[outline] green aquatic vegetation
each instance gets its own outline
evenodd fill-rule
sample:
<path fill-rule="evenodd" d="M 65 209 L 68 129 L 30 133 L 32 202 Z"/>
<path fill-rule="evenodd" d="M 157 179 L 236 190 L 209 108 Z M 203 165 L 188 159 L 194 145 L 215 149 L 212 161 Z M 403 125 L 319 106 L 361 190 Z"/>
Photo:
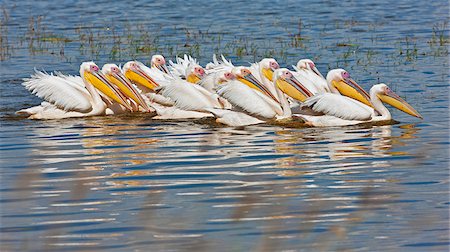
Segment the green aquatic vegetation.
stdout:
<path fill-rule="evenodd" d="M 448 33 L 448 21 L 444 21 L 446 22 L 435 24 L 432 29 L 432 34 L 431 39 L 427 42 L 431 45 L 429 46 L 433 46 L 437 45 L 440 46 L 444 46 L 450 43 L 450 39 L 448 35 L 446 32 Z"/>
<path fill-rule="evenodd" d="M 2 61 L 7 59 L 11 56 L 12 52 L 12 47 L 9 42 L 8 24 L 9 20 L 9 15 L 8 10 L 4 7 L 3 6 L 1 10 L 0 27 L 0 60 Z"/>
<path fill-rule="evenodd" d="M 105 58 L 114 62 L 127 61 L 133 59 L 142 59 L 149 60 L 152 54 L 162 54 L 169 59 L 185 53 L 200 59 L 210 60 L 213 53 L 234 57 L 244 61 L 256 61 L 264 57 L 272 57 L 282 62 L 294 62 L 301 58 L 309 57 L 316 61 L 325 58 L 332 58 L 339 59 L 336 67 L 351 67 L 355 64 L 366 68 L 374 64 L 383 64 L 385 59 L 389 59 L 390 64 L 395 65 L 416 61 L 418 56 L 432 56 L 437 57 L 448 56 L 448 41 L 447 22 L 439 23 L 434 25 L 429 40 L 424 41 L 420 38 L 407 37 L 395 42 L 395 47 L 389 50 L 379 51 L 375 48 L 385 47 L 386 39 L 376 34 L 376 29 L 384 23 L 368 23 L 353 19 L 324 24 L 320 27 L 313 27 L 317 24 L 306 24 L 300 19 L 292 20 L 288 23 L 274 22 L 274 28 L 283 31 L 277 36 L 270 39 L 262 38 L 251 33 L 234 34 L 224 31 L 210 31 L 211 28 L 199 29 L 191 27 L 178 27 L 166 28 L 162 33 L 162 27 L 156 27 L 144 22 L 122 22 L 118 24 L 105 21 L 104 24 L 86 25 L 81 24 L 63 35 L 53 31 L 49 32 L 44 16 L 34 16 L 29 19 L 24 36 L 17 35 L 24 38 L 20 42 L 25 44 L 31 54 L 45 54 L 61 56 L 67 59 L 74 58 L 74 50 L 67 50 L 67 44 L 72 48 L 78 48 L 78 53 L 89 59 L 96 60 Z M 5 9 L 0 24 L 0 60 L 4 60 L 11 55 L 12 44 L 8 36 L 7 13 Z M 363 41 L 355 40 L 351 35 L 353 29 L 375 31 L 372 35 Z M 345 31 L 348 36 L 340 39 L 340 41 L 333 40 L 336 29 Z M 309 29 L 319 30 L 320 35 L 314 38 L 307 36 Z M 266 27 L 263 22 L 255 25 Z M 423 43 L 428 43 L 429 47 L 424 48 Z"/>

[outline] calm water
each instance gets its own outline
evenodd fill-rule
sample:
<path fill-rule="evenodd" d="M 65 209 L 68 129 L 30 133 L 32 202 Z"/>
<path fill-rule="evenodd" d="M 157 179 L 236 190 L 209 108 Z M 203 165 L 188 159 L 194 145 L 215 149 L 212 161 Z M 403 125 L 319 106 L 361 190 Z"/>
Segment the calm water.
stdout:
<path fill-rule="evenodd" d="M 263 1 L 250 5 L 245 1 L 197 1 L 149 2 L 73 1 L 2 1 L 0 83 L 1 163 L 0 251 L 149 251 L 215 250 L 220 251 L 335 251 L 449 251 L 449 100 L 448 41 L 440 42 L 440 33 L 448 40 L 448 1 L 442 1 L 296 1 Z M 13 112 L 41 102 L 20 85 L 22 78 L 29 76 L 34 67 L 76 74 L 81 61 L 93 59 L 100 65 L 108 62 L 123 63 L 133 58 L 147 62 L 152 54 L 161 53 L 169 58 L 184 52 L 193 53 L 204 66 L 215 52 L 229 54 L 235 63 L 241 64 L 272 55 L 284 66 L 294 65 L 299 58 L 313 58 L 322 72 L 335 67 L 346 68 L 365 89 L 379 82 L 387 82 L 425 117 L 422 122 L 393 109 L 393 116 L 400 124 L 367 128 L 295 129 L 264 125 L 235 129 L 188 121 L 177 122 L 156 121 L 145 115 L 132 115 L 49 121 L 32 121 L 16 117 Z"/>

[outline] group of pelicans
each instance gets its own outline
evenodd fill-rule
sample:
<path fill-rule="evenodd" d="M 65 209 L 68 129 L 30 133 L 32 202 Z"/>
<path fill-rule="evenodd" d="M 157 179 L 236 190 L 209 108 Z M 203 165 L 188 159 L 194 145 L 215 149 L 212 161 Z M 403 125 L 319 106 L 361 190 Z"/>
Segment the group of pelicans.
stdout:
<path fill-rule="evenodd" d="M 17 114 L 27 115 L 30 119 L 55 119 L 127 113 L 152 113 L 154 119 L 178 119 L 214 117 L 218 123 L 233 126 L 243 126 L 272 121 L 281 121 L 299 118 L 309 126 L 342 126 L 391 120 L 391 115 L 383 102 L 411 115 L 422 119 L 421 115 L 411 106 L 396 94 L 385 84 L 374 85 L 368 93 L 353 80 L 345 69 L 332 69 L 324 79 L 312 60 L 306 59 L 299 60 L 293 71 L 280 67 L 274 58 L 265 58 L 248 66 L 236 66 L 222 55 L 219 60 L 214 54 L 213 60 L 204 68 L 198 64 L 197 60 L 187 55 L 168 64 L 162 55 L 153 55 L 150 67 L 138 61 L 129 61 L 121 67 L 114 64 L 105 64 L 101 69 L 93 62 L 83 62 L 80 67 L 80 76 L 65 75 L 59 72 L 49 73 L 36 70 L 34 74 L 24 80 L 23 85 L 32 93 L 44 100 L 40 105 L 18 111 Z"/>

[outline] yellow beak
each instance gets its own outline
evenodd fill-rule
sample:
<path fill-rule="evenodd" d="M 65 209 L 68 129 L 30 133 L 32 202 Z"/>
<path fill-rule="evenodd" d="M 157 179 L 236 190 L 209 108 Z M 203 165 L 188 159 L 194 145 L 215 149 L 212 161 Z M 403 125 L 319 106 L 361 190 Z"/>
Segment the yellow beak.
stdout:
<path fill-rule="evenodd" d="M 201 80 L 198 76 L 193 73 L 192 73 L 188 75 L 186 79 L 189 82 L 194 84 Z"/>
<path fill-rule="evenodd" d="M 85 79 L 90 83 L 97 89 L 103 93 L 103 94 L 127 108 L 127 109 L 132 110 L 132 108 L 128 102 L 127 102 L 126 98 L 117 87 L 116 87 L 100 72 L 92 72 L 86 71 L 84 74 Z"/>
<path fill-rule="evenodd" d="M 269 68 L 270 69 L 262 69 L 262 72 L 265 77 L 270 81 L 274 80 L 273 79 L 273 70 Z"/>
<path fill-rule="evenodd" d="M 332 84 L 342 95 L 347 96 L 354 99 L 359 101 L 367 105 L 368 106 L 373 107 L 373 106 L 370 101 L 370 97 L 369 94 L 352 79 L 346 79 L 348 80 L 332 81 Z"/>
<path fill-rule="evenodd" d="M 159 86 L 153 79 L 141 70 L 139 69 L 131 70 L 133 69 L 128 69 L 125 73 L 125 77 L 126 77 L 130 80 L 135 83 L 146 87 L 152 90 Z"/>
<path fill-rule="evenodd" d="M 423 119 L 423 117 L 410 105 L 404 100 L 391 90 L 390 90 L 385 94 L 378 94 L 378 96 L 382 102 L 384 102 L 406 113 L 410 115 L 418 118 Z"/>
<path fill-rule="evenodd" d="M 251 74 L 248 74 L 244 76 L 238 76 L 237 79 L 238 80 L 251 88 L 252 88 L 270 97 L 275 101 L 278 103 L 280 103 L 276 97 L 262 84 Z"/>
<path fill-rule="evenodd" d="M 308 98 L 314 95 L 306 88 L 294 77 L 290 78 L 292 79 L 278 79 L 276 82 L 277 86 L 282 92 L 295 99 L 299 101 L 303 102 Z"/>
<path fill-rule="evenodd" d="M 130 98 L 135 102 L 144 108 L 144 110 L 148 111 L 150 110 L 147 104 L 139 92 L 123 74 L 119 72 L 120 73 L 115 73 L 107 74 L 106 77 L 114 84 L 120 89 L 120 91 L 124 93 L 126 97 Z"/>

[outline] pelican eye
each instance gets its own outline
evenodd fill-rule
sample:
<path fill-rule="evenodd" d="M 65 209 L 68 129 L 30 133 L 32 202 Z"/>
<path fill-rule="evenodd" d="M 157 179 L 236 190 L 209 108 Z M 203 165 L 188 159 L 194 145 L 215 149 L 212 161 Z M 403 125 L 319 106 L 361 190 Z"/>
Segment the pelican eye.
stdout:
<path fill-rule="evenodd" d="M 91 71 L 96 71 L 94 72 L 99 71 L 99 67 L 95 65 L 91 65 L 90 68 Z"/>
<path fill-rule="evenodd" d="M 246 75 L 250 74 L 250 71 L 246 69 L 242 69 L 241 71 L 242 75 L 246 76 Z"/>
<path fill-rule="evenodd" d="M 279 67 L 278 63 L 272 61 L 271 63 L 270 61 L 270 64 L 271 68 L 276 69 Z"/>
<path fill-rule="evenodd" d="M 201 67 L 196 67 L 195 69 L 195 73 L 196 72 L 199 74 L 203 75 L 205 72 Z"/>
<path fill-rule="evenodd" d="M 350 78 L 350 74 L 348 72 L 344 71 L 342 74 L 342 76 L 345 80 L 346 79 Z"/>

